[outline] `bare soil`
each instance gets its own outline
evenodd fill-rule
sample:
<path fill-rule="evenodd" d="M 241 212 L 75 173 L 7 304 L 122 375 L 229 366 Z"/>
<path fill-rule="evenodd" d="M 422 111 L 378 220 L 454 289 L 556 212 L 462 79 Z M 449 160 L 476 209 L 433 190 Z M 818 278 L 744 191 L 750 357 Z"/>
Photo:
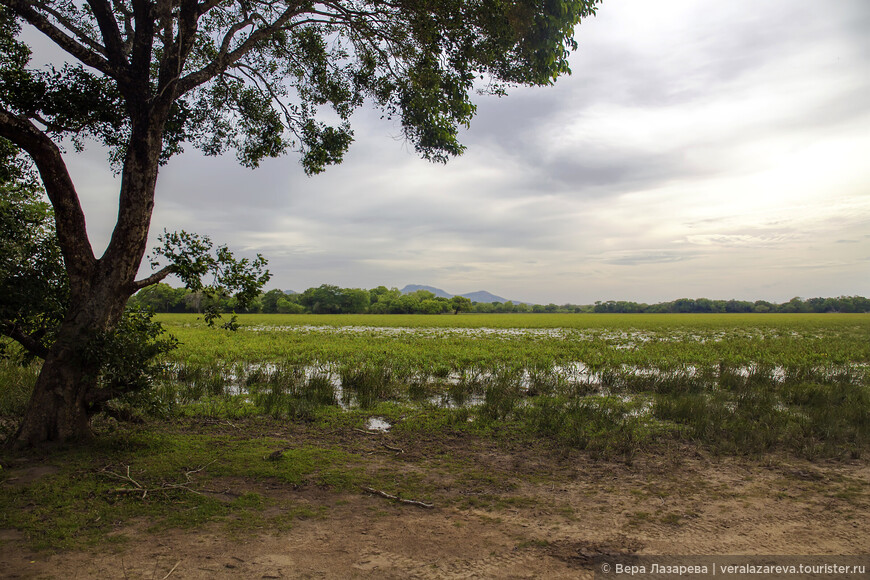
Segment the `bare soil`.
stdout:
<path fill-rule="evenodd" d="M 225 487 L 230 497 L 253 491 L 276 500 L 270 509 L 291 503 L 311 514 L 279 530 L 234 528 L 221 521 L 193 530 L 149 531 L 149 521 L 120 522 L 115 532 L 129 539 L 119 546 L 49 554 L 32 552 L 16 530 L 0 530 L 0 575 L 4 578 L 210 579 L 221 578 L 592 578 L 596 562 L 620 555 L 865 554 L 870 546 L 870 464 L 866 459 L 849 462 L 815 462 L 779 456 L 754 459 L 710 456 L 689 446 L 643 453 L 630 461 L 595 459 L 584 453 L 543 444 L 510 444 L 460 435 L 404 438 L 393 434 L 373 435 L 349 429 L 326 438 L 366 458 L 366 468 L 418 473 L 435 490 L 432 509 L 399 502 L 362 490 L 340 491 L 311 485 L 294 488 L 278 483 L 236 478 L 210 482 L 210 488 Z M 22 478 L 40 477 L 38 467 L 19 467 Z M 285 434 L 290 442 L 306 436 L 299 431 Z"/>

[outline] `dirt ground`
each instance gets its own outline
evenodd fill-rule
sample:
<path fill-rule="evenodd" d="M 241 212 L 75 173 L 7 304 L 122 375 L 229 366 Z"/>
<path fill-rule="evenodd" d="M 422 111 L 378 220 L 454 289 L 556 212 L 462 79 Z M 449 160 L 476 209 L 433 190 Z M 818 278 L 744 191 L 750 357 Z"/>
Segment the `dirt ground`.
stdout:
<path fill-rule="evenodd" d="M 235 479 L 222 482 L 236 493 L 251 491 L 311 508 L 318 516 L 295 520 L 288 530 L 229 532 L 224 521 L 194 530 L 147 531 L 147 522 L 126 522 L 116 530 L 130 539 L 120 546 L 87 552 L 31 553 L 16 531 L 0 531 L 0 575 L 4 578 L 208 579 L 221 578 L 592 578 L 596 566 L 607 559 L 632 554 L 726 555 L 757 554 L 866 554 L 870 548 L 870 464 L 865 460 L 850 462 L 813 462 L 783 457 L 756 459 L 711 457 L 690 447 L 635 457 L 632 462 L 594 459 L 581 452 L 538 448 L 513 448 L 477 440 L 405 441 L 359 433 L 346 435 L 343 444 L 371 450 L 370 461 L 382 467 L 423 472 L 440 487 L 432 508 L 395 501 L 363 490 L 338 492 L 313 486 L 294 489 L 276 484 Z M 431 453 L 471 462 L 479 472 L 474 478 L 465 478 L 454 469 L 446 470 L 426 457 Z M 399 456 L 400 445 L 415 446 Z"/>

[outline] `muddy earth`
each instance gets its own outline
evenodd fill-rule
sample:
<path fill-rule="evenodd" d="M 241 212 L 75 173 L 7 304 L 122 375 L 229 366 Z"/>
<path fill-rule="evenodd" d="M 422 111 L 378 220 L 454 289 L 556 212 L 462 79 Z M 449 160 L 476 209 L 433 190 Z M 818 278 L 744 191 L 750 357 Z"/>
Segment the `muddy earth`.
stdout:
<path fill-rule="evenodd" d="M 34 552 L 17 530 L 0 530 L 0 578 L 200 579 L 233 578 L 592 578 L 601 561 L 633 555 L 866 554 L 870 545 L 870 463 L 866 459 L 832 462 L 773 456 L 749 458 L 718 457 L 689 446 L 642 452 L 631 458 L 595 458 L 586 453 L 546 444 L 496 441 L 464 435 L 406 436 L 346 429 L 325 434 L 298 430 L 279 433 L 290 444 L 309 438 L 356 453 L 368 469 L 418 475 L 434 493 L 425 501 L 399 492 L 399 502 L 372 489 L 340 490 L 312 485 L 295 486 L 241 477 L 209 481 L 207 486 L 233 498 L 252 491 L 272 500 L 266 510 L 296 509 L 302 515 L 280 529 L 250 529 L 220 520 L 195 529 L 150 531 L 149 521 L 117 522 L 113 534 L 123 535 L 127 541 L 81 551 Z M 27 464 L 13 467 L 3 492 L 50 474 L 53 469 Z"/>

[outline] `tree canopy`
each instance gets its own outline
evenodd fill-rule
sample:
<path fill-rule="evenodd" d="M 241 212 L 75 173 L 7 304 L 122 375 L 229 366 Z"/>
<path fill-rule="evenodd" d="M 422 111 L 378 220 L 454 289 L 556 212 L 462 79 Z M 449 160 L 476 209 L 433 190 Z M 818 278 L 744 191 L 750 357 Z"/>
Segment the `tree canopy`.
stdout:
<path fill-rule="evenodd" d="M 0 85 L 5 124 L 23 131 L 31 120 L 52 138 L 67 136 L 81 143 L 88 137 L 97 139 L 113 151 L 113 161 L 121 167 L 140 123 L 148 124 L 145 115 L 160 115 L 163 121 L 161 162 L 192 144 L 211 156 L 234 150 L 240 162 L 253 168 L 263 159 L 296 150 L 307 173 L 316 173 L 341 160 L 352 140 L 350 114 L 367 101 L 400 121 L 404 135 L 424 158 L 440 161 L 462 152 L 457 127 L 469 124 L 476 110 L 470 96 L 476 91 L 503 95 L 510 84 L 547 85 L 569 70 L 568 55 L 575 48 L 574 29 L 579 20 L 594 13 L 598 1 L 406 0 L 333 1 L 323 2 L 260 0 L 90 0 L 86 2 L 39 0 L 4 0 L 4 57 Z M 17 18 L 27 22 L 69 54 L 71 61 L 42 71 L 27 68 L 29 48 L 14 39 Z M 331 109 L 336 122 L 328 124 L 318 119 L 324 108 Z"/>
<path fill-rule="evenodd" d="M 573 31 L 582 18 L 595 14 L 597 0 L 129 0 L 0 0 L 0 136 L 31 159 L 52 207 L 54 227 L 68 293 L 50 340 L 42 343 L 45 361 L 17 439 L 21 444 L 86 437 L 93 402 L 103 397 L 98 380 L 104 363 L 91 353 L 119 328 L 129 296 L 174 274 L 199 296 L 230 287 L 241 304 L 253 298 L 268 278 L 263 259 L 236 260 L 225 246 L 214 246 L 208 236 L 165 232 L 154 258 L 154 274 L 137 280 L 147 246 L 159 166 L 191 145 L 212 156 L 233 151 L 241 164 L 254 168 L 265 158 L 296 151 L 308 175 L 341 161 L 352 141 L 351 114 L 367 103 L 401 126 L 402 134 L 422 157 L 441 163 L 463 151 L 458 129 L 469 124 L 476 111 L 472 96 L 477 92 L 504 95 L 512 85 L 546 85 L 570 71 L 567 57 L 577 46 Z M 65 164 L 65 147 L 82 148 L 93 139 L 108 148 L 110 164 L 120 176 L 117 221 L 104 255 L 96 257 L 88 238 L 79 194 Z M 32 47 L 19 38 L 22 22 L 65 53 L 65 58 L 41 69 L 30 65 Z M 22 345 L 40 338 L 20 324 L 17 339 Z"/>

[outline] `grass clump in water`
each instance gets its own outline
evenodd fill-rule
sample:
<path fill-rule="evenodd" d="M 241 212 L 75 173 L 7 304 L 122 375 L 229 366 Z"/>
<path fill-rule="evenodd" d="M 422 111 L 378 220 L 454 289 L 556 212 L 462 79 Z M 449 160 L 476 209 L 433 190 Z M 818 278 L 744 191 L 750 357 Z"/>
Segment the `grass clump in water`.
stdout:
<path fill-rule="evenodd" d="M 344 402 L 349 405 L 355 402 L 360 407 L 364 409 L 370 408 L 379 402 L 395 399 L 398 395 L 398 389 L 393 377 L 392 369 L 387 364 L 373 364 L 350 365 L 344 366 L 339 373 L 343 391 Z"/>
<path fill-rule="evenodd" d="M 247 386 L 252 402 L 262 413 L 276 417 L 286 417 L 313 421 L 317 409 L 326 406 L 332 406 L 337 404 L 335 388 L 329 375 L 324 372 L 316 372 L 307 377 L 304 368 L 291 366 L 277 366 L 268 373 L 258 370 L 249 375 Z"/>
<path fill-rule="evenodd" d="M 596 457 L 607 457 L 620 455 L 629 457 L 642 450 L 665 434 L 669 428 L 650 417 L 645 408 L 645 402 L 642 398 L 628 399 L 616 396 L 591 396 L 578 399 L 567 399 L 563 397 L 540 397 L 523 409 L 523 420 L 528 429 L 536 436 L 550 438 L 568 445 L 591 451 Z"/>

